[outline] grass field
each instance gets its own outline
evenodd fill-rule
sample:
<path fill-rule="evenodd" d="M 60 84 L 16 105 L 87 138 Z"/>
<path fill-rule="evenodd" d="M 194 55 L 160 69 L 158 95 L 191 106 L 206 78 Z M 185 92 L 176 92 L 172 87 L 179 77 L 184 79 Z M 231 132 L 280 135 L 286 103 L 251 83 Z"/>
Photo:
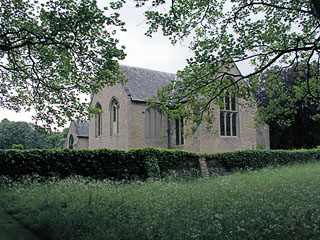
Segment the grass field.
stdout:
<path fill-rule="evenodd" d="M 91 181 L 81 178 L 74 178 L 63 180 L 54 180 L 44 183 L 26 181 L 20 184 L 9 182 L 1 186 L 0 193 L 0 202 L 3 207 L 33 229 L 42 234 L 45 239 L 67 240 L 74 239 L 80 240 L 89 239 L 95 240 L 120 239 L 244 239 L 320 239 L 320 162 L 266 169 L 217 177 L 210 180 L 197 179 L 190 181 L 156 181 L 125 183 L 103 182 Z"/>

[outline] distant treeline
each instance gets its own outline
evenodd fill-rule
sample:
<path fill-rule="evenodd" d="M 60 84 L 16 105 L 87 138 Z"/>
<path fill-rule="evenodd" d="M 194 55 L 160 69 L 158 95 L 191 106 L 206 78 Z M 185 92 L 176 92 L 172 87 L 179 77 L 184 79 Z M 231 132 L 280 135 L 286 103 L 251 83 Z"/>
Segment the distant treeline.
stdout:
<path fill-rule="evenodd" d="M 67 129 L 65 129 L 61 132 L 48 132 L 34 125 L 35 124 L 19 121 L 21 122 L 14 122 L 4 119 L 0 123 L 0 149 L 53 149 L 62 148 L 67 134 Z"/>

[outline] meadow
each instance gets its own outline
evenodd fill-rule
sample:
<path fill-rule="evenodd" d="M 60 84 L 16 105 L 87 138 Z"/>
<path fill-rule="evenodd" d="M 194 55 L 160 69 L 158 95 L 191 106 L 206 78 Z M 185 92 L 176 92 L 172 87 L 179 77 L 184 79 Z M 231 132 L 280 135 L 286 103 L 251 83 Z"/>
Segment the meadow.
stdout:
<path fill-rule="evenodd" d="M 215 177 L 209 180 L 201 179 L 194 179 L 186 181 L 160 180 L 125 182 L 98 181 L 79 177 L 74 177 L 62 180 L 54 179 L 44 182 L 38 181 L 36 177 L 26 178 L 20 183 L 12 182 L 8 179 L 2 179 L 0 191 L 0 203 L 3 208 L 45 239 L 60 240 L 79 240 L 140 239 L 256 239 L 320 239 L 320 161 L 310 163 L 268 168 L 257 171 L 250 171 Z"/>

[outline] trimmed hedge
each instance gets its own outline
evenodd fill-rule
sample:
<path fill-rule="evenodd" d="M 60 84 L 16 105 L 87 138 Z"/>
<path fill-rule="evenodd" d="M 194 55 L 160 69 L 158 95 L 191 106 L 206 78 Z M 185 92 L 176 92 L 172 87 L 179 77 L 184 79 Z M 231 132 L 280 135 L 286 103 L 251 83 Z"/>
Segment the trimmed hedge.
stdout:
<path fill-rule="evenodd" d="M 23 151 L 15 150 L 10 150 L 0 151 L 0 167 L 1 175 L 6 175 L 12 177 L 18 177 L 22 175 L 27 175 L 36 174 L 47 177 L 56 176 L 63 178 L 73 175 L 89 176 L 100 179 L 104 178 L 123 179 L 129 176 L 137 175 L 138 176 L 146 176 L 146 172 L 144 168 L 144 164 L 134 160 L 126 151 L 102 149 L 92 151 L 88 150 L 73 150 L 65 149 L 63 150 L 27 150 Z"/>
<path fill-rule="evenodd" d="M 100 149 L 96 150 L 71 150 L 67 149 L 59 150 L 0 150 L 0 174 L 14 178 L 18 178 L 25 175 L 32 175 L 36 174 L 40 176 L 49 177 L 58 176 L 56 177 L 65 178 L 74 175 L 80 175 L 86 177 L 91 177 L 97 179 L 104 179 L 106 178 L 118 180 L 129 180 L 134 179 L 160 178 L 166 174 L 169 170 L 178 168 L 180 164 L 185 163 L 188 158 L 187 165 L 190 164 L 190 158 L 196 165 L 198 160 L 196 153 L 189 153 L 185 151 L 165 150 L 149 148 L 137 149 L 127 151 L 121 150 Z"/>
<path fill-rule="evenodd" d="M 290 164 L 295 163 L 301 163 L 318 160 L 320 159 L 320 150 L 315 149 L 313 150 L 248 150 L 229 152 L 211 154 L 206 154 L 205 156 L 208 166 L 213 162 L 219 162 L 223 168 L 227 171 L 242 169 L 259 169 L 264 167 L 282 165 Z"/>
<path fill-rule="evenodd" d="M 218 169 L 223 169 L 223 171 L 231 171 L 237 169 L 257 169 L 273 165 L 279 165 L 312 161 L 320 159 L 320 150 L 298 150 L 294 151 L 284 150 L 273 151 L 267 150 L 250 150 L 220 153 L 210 154 L 200 154 L 178 150 L 172 150 L 148 148 L 125 151 L 123 150 L 97 149 L 99 150 L 71 150 L 67 149 L 59 150 L 0 150 L 0 175 L 5 175 L 14 178 L 18 178 L 24 175 L 31 175 L 35 174 L 46 177 L 56 176 L 61 178 L 65 178 L 72 175 L 80 175 L 86 177 L 91 177 L 97 179 L 103 179 L 107 178 L 117 180 L 145 179 L 150 178 L 160 178 L 165 176 L 169 172 L 173 170 L 178 171 L 183 171 L 193 169 L 200 169 L 199 162 L 199 156 L 204 157 L 211 175 Z"/>

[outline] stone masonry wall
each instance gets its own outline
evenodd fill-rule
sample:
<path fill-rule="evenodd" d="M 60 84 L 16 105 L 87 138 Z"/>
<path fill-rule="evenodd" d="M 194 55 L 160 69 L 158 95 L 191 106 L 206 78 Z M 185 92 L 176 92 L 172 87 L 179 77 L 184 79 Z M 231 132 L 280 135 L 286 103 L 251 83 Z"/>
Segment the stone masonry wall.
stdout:
<path fill-rule="evenodd" d="M 221 152 L 239 150 L 249 149 L 253 149 L 257 147 L 257 133 L 254 122 L 254 118 L 256 110 L 256 107 L 249 107 L 244 105 L 238 104 L 238 113 L 239 115 L 237 121 L 237 136 L 220 136 L 220 109 L 216 106 L 212 106 L 216 109 L 215 112 L 215 117 L 213 125 L 213 129 L 209 131 L 206 123 L 201 124 L 195 134 L 195 135 L 186 138 L 184 148 L 182 149 L 197 152 Z"/>
<path fill-rule="evenodd" d="M 72 135 L 74 139 L 73 149 L 87 149 L 89 148 L 89 144 L 88 139 L 87 137 L 78 137 L 76 133 L 76 129 L 74 123 L 71 123 L 69 128 L 66 140 L 64 146 L 64 148 L 69 148 L 69 141 L 70 135 Z"/>
<path fill-rule="evenodd" d="M 106 87 L 93 97 L 92 102 L 92 106 L 96 106 L 96 103 L 99 102 L 102 108 L 102 132 L 101 136 L 96 136 L 95 125 L 95 119 L 94 117 L 90 120 L 89 125 L 89 149 L 107 148 L 114 149 L 122 149 L 126 150 L 130 148 L 129 141 L 129 132 L 128 130 L 130 126 L 129 123 L 130 100 L 128 95 L 121 83 L 120 83 L 111 87 Z M 111 131 L 110 102 L 114 96 L 119 102 L 120 107 L 119 110 L 119 133 L 111 136 Z"/>

